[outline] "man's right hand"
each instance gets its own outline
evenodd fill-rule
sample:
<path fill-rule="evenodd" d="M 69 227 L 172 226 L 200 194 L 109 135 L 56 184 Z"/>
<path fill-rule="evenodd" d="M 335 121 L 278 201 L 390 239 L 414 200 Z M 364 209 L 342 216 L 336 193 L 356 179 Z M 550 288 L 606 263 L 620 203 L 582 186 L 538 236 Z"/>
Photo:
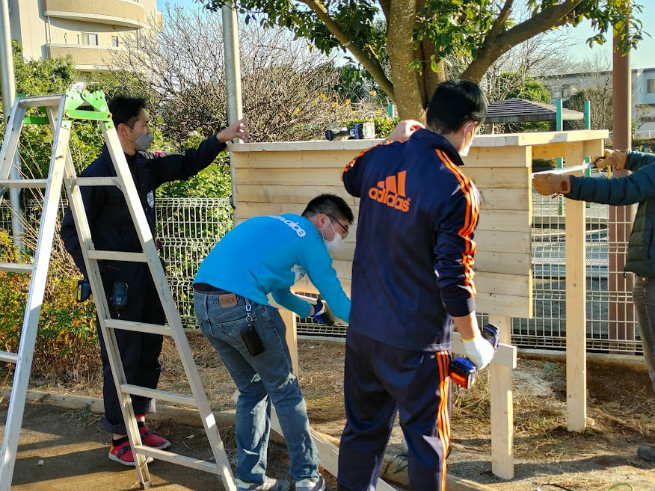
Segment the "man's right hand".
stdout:
<path fill-rule="evenodd" d="M 392 132 L 387 136 L 386 141 L 400 141 L 407 140 L 415 131 L 419 129 L 424 128 L 424 125 L 418 121 L 414 120 L 401 120 L 396 126 Z"/>
<path fill-rule="evenodd" d="M 486 367 L 491 362 L 495 351 L 493 345 L 482 336 L 478 329 L 472 339 L 466 339 L 462 338 L 462 342 L 465 356 L 469 358 L 479 369 Z"/>
<path fill-rule="evenodd" d="M 219 142 L 223 143 L 227 143 L 231 141 L 236 138 L 241 139 L 245 144 L 250 136 L 249 135 L 247 122 L 243 119 L 242 119 L 231 125 L 219 132 L 216 136 Z"/>
<path fill-rule="evenodd" d="M 604 156 L 597 158 L 594 162 L 595 166 L 599 169 L 603 169 L 609 166 L 613 167 L 615 170 L 619 170 L 624 169 L 626 164 L 627 158 L 627 152 L 622 150 L 612 150 L 606 149 L 604 152 Z"/>

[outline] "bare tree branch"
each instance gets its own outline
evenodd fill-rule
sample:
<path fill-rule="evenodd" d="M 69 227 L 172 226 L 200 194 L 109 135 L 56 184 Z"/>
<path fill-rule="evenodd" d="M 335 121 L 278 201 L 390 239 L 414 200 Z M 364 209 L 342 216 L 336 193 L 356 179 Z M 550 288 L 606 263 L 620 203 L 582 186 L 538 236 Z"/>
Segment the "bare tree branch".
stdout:
<path fill-rule="evenodd" d="M 545 9 L 505 32 L 492 37 L 487 36 L 484 42 L 478 58 L 472 62 L 462 75 L 463 78 L 476 82 L 480 80 L 489 67 L 505 52 L 524 41 L 550 28 L 565 24 L 568 17 L 582 0 L 567 0 L 562 3 Z"/>

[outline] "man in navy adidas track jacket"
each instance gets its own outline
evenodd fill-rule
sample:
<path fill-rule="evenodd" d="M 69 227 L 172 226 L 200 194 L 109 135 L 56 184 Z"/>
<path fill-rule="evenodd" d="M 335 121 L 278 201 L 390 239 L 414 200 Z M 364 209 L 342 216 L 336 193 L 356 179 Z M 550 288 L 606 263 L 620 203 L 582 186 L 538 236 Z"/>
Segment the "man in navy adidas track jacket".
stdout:
<path fill-rule="evenodd" d="M 445 489 L 447 456 L 450 438 L 450 398 L 449 367 L 453 322 L 464 339 L 466 354 L 480 369 L 491 361 L 493 349 L 480 335 L 475 315 L 475 289 L 473 281 L 474 231 L 478 221 L 478 194 L 474 185 L 459 168 L 486 113 L 486 99 L 476 84 L 463 81 L 442 83 L 437 89 L 427 110 L 427 128 L 415 121 L 402 122 L 384 143 L 364 152 L 345 167 L 343 178 L 346 191 L 360 199 L 358 228 L 352 275 L 352 304 L 346 348 L 344 387 L 347 423 L 341 438 L 338 483 L 341 490 L 374 490 L 397 410 L 408 447 L 408 466 L 410 490 Z"/>

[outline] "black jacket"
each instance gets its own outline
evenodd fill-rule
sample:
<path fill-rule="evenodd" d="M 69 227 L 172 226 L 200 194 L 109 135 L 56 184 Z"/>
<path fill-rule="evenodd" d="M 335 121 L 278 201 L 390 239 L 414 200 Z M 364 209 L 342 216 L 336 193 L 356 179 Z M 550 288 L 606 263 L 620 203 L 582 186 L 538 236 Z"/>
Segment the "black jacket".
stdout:
<path fill-rule="evenodd" d="M 161 184 L 172 181 L 188 179 L 212 163 L 225 146 L 212 136 L 201 143 L 198 148 L 188 150 L 183 154 L 156 154 L 148 152 L 138 152 L 134 157 L 126 156 L 144 210 L 153 235 L 155 234 L 155 191 Z M 114 186 L 81 186 L 81 192 L 95 250 L 104 250 L 128 252 L 142 252 L 139 239 L 122 191 Z M 86 271 L 74 222 L 70 208 L 66 209 L 60 234 L 68 251 L 85 277 Z M 116 173 L 107 147 L 103 146 L 102 154 L 81 173 L 79 177 L 114 177 Z M 101 262 L 101 273 L 104 266 Z"/>

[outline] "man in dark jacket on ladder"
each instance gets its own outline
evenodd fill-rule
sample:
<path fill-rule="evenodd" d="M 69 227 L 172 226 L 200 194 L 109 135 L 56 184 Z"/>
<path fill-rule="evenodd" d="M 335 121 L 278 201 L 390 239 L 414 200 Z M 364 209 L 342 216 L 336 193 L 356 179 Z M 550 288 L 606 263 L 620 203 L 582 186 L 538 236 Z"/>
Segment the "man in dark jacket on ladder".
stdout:
<path fill-rule="evenodd" d="M 596 162 L 596 167 L 600 169 L 610 166 L 617 170 L 626 169 L 632 172 L 628 176 L 610 179 L 551 174 L 546 172 L 535 174 L 533 180 L 534 189 L 542 195 L 561 193 L 567 198 L 617 206 L 639 204 L 633 224 L 628 246 L 625 271 L 634 272 L 633 301 L 638 321 L 645 360 L 655 390 L 655 242 L 653 236 L 655 229 L 655 155 L 645 153 L 614 150 L 606 150 L 603 158 Z M 655 446 L 640 446 L 637 453 L 641 459 L 655 463 Z"/>
<path fill-rule="evenodd" d="M 153 139 L 143 98 L 116 96 L 108 104 L 117 133 L 153 236 L 155 235 L 155 190 L 164 183 L 189 178 L 210 165 L 231 140 L 238 137 L 245 142 L 248 137 L 247 124 L 241 120 L 202 142 L 197 149 L 189 149 L 183 154 L 154 154 L 147 151 Z M 146 263 L 115 261 L 100 261 L 99 266 L 112 317 L 127 321 L 160 324 L 165 323 L 165 315 L 155 286 Z M 141 252 L 142 248 L 123 193 L 116 186 L 83 186 L 81 192 L 95 249 L 126 252 Z M 161 335 L 117 329 L 115 333 L 127 383 L 155 389 L 162 369 L 159 360 L 163 339 Z M 113 435 L 109 458 L 124 465 L 135 466 L 134 457 L 130 447 L 102 333 L 98 328 L 103 368 L 104 429 Z M 145 423 L 145 414 L 154 410 L 154 400 L 139 396 L 131 396 L 143 444 L 155 448 L 164 449 L 170 446 L 169 441 L 153 433 Z M 70 208 L 65 213 L 60 234 L 68 251 L 86 279 L 87 274 L 72 214 Z M 100 156 L 81 173 L 80 177 L 112 177 L 116 175 L 108 148 L 104 145 Z M 112 298 L 125 297 L 127 302 L 112 305 Z"/>

